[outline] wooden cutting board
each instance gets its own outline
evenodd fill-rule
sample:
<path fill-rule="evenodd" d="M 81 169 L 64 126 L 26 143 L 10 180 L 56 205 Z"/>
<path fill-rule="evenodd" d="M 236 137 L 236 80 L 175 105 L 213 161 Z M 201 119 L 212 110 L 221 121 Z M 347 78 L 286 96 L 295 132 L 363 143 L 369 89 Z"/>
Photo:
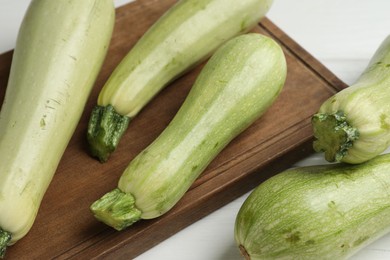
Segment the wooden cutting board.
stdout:
<path fill-rule="evenodd" d="M 294 163 L 312 153 L 311 145 L 312 133 L 310 122 L 311 115 L 316 112 L 321 103 L 346 85 L 342 82 L 266 18 L 252 31 L 272 36 L 283 48 L 288 62 L 288 76 L 283 92 L 267 113 L 228 145 L 224 151 L 214 160 L 177 205 L 164 216 L 154 220 L 142 221 L 122 232 L 118 232 L 95 220 L 89 210 L 90 204 L 115 187 L 120 175 L 132 158 L 156 138 L 168 124 L 182 103 L 203 65 L 198 66 L 191 72 L 175 81 L 152 100 L 131 123 L 117 150 L 104 165 L 87 155 L 86 130 L 90 113 L 96 102 L 99 91 L 117 64 L 143 34 L 175 1 L 171 0 L 141 0 L 117 9 L 116 27 L 108 55 L 77 129 L 62 159 L 55 176 L 43 200 L 35 223 L 28 235 L 8 249 L 6 259 L 66 259 L 70 258 L 77 259 L 105 258 L 110 259 L 131 259 L 182 229 L 243 194 L 274 174 L 288 168 Z M 0 56 L 0 101 L 5 93 L 12 55 L 11 51 Z"/>

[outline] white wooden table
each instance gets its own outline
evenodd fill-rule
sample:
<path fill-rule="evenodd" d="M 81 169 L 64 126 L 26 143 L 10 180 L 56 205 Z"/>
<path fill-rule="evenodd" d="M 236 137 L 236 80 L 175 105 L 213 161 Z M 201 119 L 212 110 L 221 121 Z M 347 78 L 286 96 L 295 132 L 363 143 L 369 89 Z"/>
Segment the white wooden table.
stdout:
<path fill-rule="evenodd" d="M 347 84 L 352 84 L 360 74 L 381 42 L 390 32 L 390 0 L 373 0 L 369 1 L 357 0 L 302 0 L 298 1 L 286 0 L 276 0 L 267 16 L 277 25 Z M 220 260 L 241 259 L 240 255 L 233 238 L 233 230 L 236 214 L 248 194 L 246 194 L 161 243 L 138 257 L 137 260 L 167 259 L 172 260 Z M 21 20 L 30 0 L 0 0 L 0 53 L 13 49 L 17 33 Z M 363 249 L 351 258 L 355 260 L 381 260 L 390 259 L 390 234 Z M 325 163 L 321 155 L 314 155 L 296 164 L 298 166 Z M 115 0 L 116 7 L 132 1 L 130 0 Z"/>

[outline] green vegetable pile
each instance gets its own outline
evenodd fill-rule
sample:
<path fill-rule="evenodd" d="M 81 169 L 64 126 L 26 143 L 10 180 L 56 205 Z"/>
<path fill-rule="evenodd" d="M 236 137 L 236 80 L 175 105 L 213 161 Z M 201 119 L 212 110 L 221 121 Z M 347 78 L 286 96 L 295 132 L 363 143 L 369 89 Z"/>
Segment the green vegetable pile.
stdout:
<path fill-rule="evenodd" d="M 172 208 L 211 162 L 230 142 L 264 114 L 274 103 L 283 89 L 287 74 L 287 64 L 282 48 L 270 37 L 256 33 L 248 33 L 269 10 L 273 0 L 180 0 L 172 7 L 144 34 L 112 73 L 99 94 L 97 105 L 92 112 L 87 131 L 90 154 L 105 163 L 117 146 L 131 121 L 148 102 L 172 81 L 201 62 L 209 58 L 177 113 L 163 132 L 130 162 L 118 181 L 118 185 L 91 205 L 90 210 L 97 219 L 118 230 L 123 230 L 139 220 L 157 218 Z M 315 151 L 324 152 L 326 160 L 335 164 L 290 169 L 267 180 L 253 191 L 242 206 L 237 216 L 235 226 L 235 239 L 245 259 L 342 259 L 348 257 L 364 246 L 390 231 L 390 155 L 381 155 L 390 144 L 390 36 L 377 50 L 366 69 L 355 83 L 327 100 L 312 118 Z M 32 0 L 22 24 L 14 54 L 5 100 L 0 112 L 0 258 L 4 256 L 7 247 L 15 243 L 27 234 L 33 224 L 43 197 L 53 177 L 60 160 L 82 114 L 84 107 L 104 60 L 113 31 L 115 12 L 112 0 Z"/>

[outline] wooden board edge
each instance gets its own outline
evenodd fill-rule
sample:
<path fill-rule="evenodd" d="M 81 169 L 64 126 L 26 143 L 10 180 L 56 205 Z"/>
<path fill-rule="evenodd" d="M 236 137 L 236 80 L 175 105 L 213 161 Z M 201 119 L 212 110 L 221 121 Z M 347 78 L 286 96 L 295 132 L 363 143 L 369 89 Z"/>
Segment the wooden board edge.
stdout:
<path fill-rule="evenodd" d="M 260 27 L 267 31 L 273 38 L 278 40 L 279 44 L 280 44 L 286 49 L 290 51 L 293 55 L 310 69 L 314 73 L 327 84 L 332 90 L 337 92 L 349 86 L 345 83 L 335 75 L 326 67 L 294 40 L 290 37 L 270 20 L 266 16 L 259 24 Z"/>

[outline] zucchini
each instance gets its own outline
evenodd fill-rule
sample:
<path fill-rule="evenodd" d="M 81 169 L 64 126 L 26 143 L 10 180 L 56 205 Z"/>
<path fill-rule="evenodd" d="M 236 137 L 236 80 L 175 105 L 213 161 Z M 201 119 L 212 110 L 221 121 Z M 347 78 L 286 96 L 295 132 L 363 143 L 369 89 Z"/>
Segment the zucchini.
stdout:
<path fill-rule="evenodd" d="M 12 62 L 10 75 L 4 101 L 0 114 L 0 231 L 0 256 L 4 255 L 6 247 L 14 243 L 26 235 L 33 223 L 43 196 L 54 174 L 58 164 L 80 118 L 85 104 L 105 57 L 114 26 L 115 9 L 111 0 L 32 0 L 20 28 Z"/>
<path fill-rule="evenodd" d="M 173 119 L 157 139 L 133 159 L 123 173 L 116 189 L 108 193 L 91 205 L 91 209 L 95 217 L 116 229 L 121 230 L 140 219 L 149 219 L 159 217 L 173 207 L 189 188 L 193 182 L 224 147 L 234 138 L 264 113 L 277 97 L 283 87 L 286 75 L 286 64 L 283 52 L 278 44 L 268 37 L 253 33 L 239 36 L 229 41 L 214 54 L 202 70 L 186 99 Z"/>
<path fill-rule="evenodd" d="M 345 162 L 353 164 L 361 163 L 375 157 L 385 151 L 390 146 L 390 39 L 390 35 L 382 43 L 370 61 L 368 66 L 356 82 L 351 86 L 341 91 L 322 104 L 318 113 L 313 116 L 312 121 L 314 135 L 316 139 L 313 145 L 317 152 L 325 152 L 325 158 L 329 161 Z"/>
<path fill-rule="evenodd" d="M 252 260 L 259 259 L 344 259 L 354 254 L 360 249 L 390 231 L 390 154 L 385 154 L 377 157 L 365 163 L 353 165 L 344 163 L 302 167 L 288 170 L 269 179 L 258 186 L 244 202 L 237 216 L 235 226 L 235 239 L 243 255 Z"/>
<path fill-rule="evenodd" d="M 98 97 L 97 106 L 93 109 L 88 127 L 87 138 L 92 156 L 96 157 L 102 162 L 107 161 L 109 156 L 116 148 L 122 136 L 128 127 L 130 120 L 135 117 L 144 106 L 166 85 L 208 57 L 218 47 L 227 40 L 252 28 L 263 17 L 270 7 L 272 0 L 182 0 L 168 10 L 143 36 L 125 57 L 114 71 L 102 89 Z"/>

